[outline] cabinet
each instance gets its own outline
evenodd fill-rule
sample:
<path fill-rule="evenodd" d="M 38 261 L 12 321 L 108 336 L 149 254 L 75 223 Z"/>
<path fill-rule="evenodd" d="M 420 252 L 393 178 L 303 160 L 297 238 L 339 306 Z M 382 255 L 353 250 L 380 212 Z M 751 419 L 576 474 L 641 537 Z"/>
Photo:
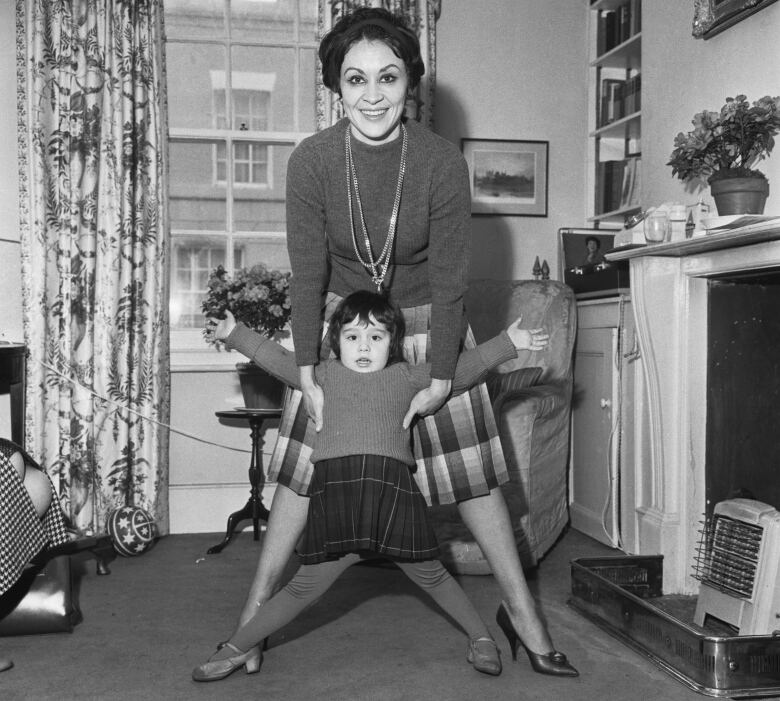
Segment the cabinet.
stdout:
<path fill-rule="evenodd" d="M 641 503 L 634 477 L 641 456 L 642 432 L 646 425 L 641 358 L 637 349 L 630 296 L 622 295 L 600 299 L 577 301 L 578 329 L 575 349 L 569 492 L 571 526 L 606 544 L 631 553 L 637 552 L 637 505 Z"/>
<path fill-rule="evenodd" d="M 588 221 L 596 225 L 621 227 L 627 217 L 639 211 L 641 203 L 641 0 L 591 0 L 589 8 L 589 40 L 590 54 L 589 71 L 588 142 Z"/>

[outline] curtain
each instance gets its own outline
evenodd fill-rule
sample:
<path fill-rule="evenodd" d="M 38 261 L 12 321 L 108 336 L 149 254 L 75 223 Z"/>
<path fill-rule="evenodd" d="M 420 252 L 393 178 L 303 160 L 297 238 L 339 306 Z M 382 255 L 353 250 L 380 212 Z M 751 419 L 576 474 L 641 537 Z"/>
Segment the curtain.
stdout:
<path fill-rule="evenodd" d="M 168 329 L 168 232 L 166 206 L 166 176 L 163 18 L 162 0 L 17 0 L 17 56 L 23 320 L 27 349 L 26 448 L 43 465 L 57 488 L 64 512 L 81 533 L 104 532 L 107 513 L 120 505 L 144 508 L 154 517 L 161 535 L 168 532 L 167 468 L 169 404 Z"/>
<path fill-rule="evenodd" d="M 414 95 L 407 101 L 406 110 L 407 115 L 418 120 L 430 128 L 433 126 L 433 103 L 435 87 L 436 63 L 436 22 L 440 13 L 441 0 L 319 0 L 319 27 L 321 36 L 328 31 L 339 18 L 359 7 L 366 6 L 382 7 L 394 13 L 403 15 L 411 28 L 415 29 L 419 39 L 426 71 Z M 321 67 L 318 60 L 317 89 L 317 128 L 322 129 L 335 123 L 342 116 L 340 104 L 323 84 L 321 78 Z"/>

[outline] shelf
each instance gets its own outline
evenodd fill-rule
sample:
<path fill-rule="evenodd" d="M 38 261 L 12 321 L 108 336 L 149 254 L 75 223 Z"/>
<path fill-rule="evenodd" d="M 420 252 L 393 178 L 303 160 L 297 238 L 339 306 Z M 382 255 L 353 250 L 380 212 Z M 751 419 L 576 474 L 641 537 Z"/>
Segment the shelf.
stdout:
<path fill-rule="evenodd" d="M 626 0 L 592 0 L 590 4 L 590 10 L 612 11 L 616 10 L 621 5 L 625 4 Z"/>
<path fill-rule="evenodd" d="M 594 67 L 629 68 L 639 66 L 641 57 L 641 31 L 609 51 L 595 58 L 590 65 Z"/>
<path fill-rule="evenodd" d="M 593 222 L 603 222 L 617 219 L 618 218 L 624 218 L 641 210 L 641 205 L 633 205 L 635 206 L 626 207 L 595 215 L 589 218 L 588 221 Z"/>
<path fill-rule="evenodd" d="M 590 137 L 609 138 L 639 138 L 641 126 L 641 112 L 635 112 L 596 129 L 590 133 Z"/>

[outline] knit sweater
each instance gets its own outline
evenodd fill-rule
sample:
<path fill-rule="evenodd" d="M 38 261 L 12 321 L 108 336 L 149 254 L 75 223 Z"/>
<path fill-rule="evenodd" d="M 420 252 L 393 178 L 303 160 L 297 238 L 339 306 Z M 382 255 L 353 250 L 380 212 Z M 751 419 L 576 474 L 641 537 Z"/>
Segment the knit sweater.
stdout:
<path fill-rule="evenodd" d="M 407 122 L 408 150 L 392 263 L 384 283 L 393 301 L 403 308 L 431 303 L 432 376 L 441 379 L 452 379 L 463 327 L 463 296 L 468 280 L 470 203 L 468 170 L 463 156 L 453 144 L 411 120 Z M 323 293 L 329 291 L 344 296 L 361 289 L 374 289 L 369 272 L 356 258 L 350 225 L 345 157 L 345 134 L 349 123 L 346 119 L 304 140 L 290 155 L 287 172 L 287 241 L 293 275 L 291 284 L 292 326 L 298 365 L 313 365 L 319 362 L 318 351 L 322 323 L 321 314 Z M 365 221 L 374 255 L 378 257 L 386 241 L 398 177 L 402 141 L 401 137 L 387 144 L 369 145 L 353 138 L 351 144 Z M 353 219 L 362 258 L 366 259 L 360 216 L 353 194 Z"/>
<path fill-rule="evenodd" d="M 316 366 L 315 375 L 324 392 L 323 428 L 317 435 L 311 460 L 315 463 L 330 458 L 367 454 L 388 456 L 410 465 L 415 463 L 411 449 L 410 430 L 401 426 L 413 395 L 430 384 L 430 364 L 411 365 L 405 362 L 398 362 L 376 372 L 360 373 L 347 368 L 338 360 L 329 359 Z M 273 341 L 239 323 L 226 340 L 227 347 L 238 350 L 268 372 L 289 385 L 299 388 L 299 376 L 294 354 Z M 483 379 L 488 370 L 516 356 L 516 350 L 505 331 L 497 336 L 458 357 L 453 380 L 453 393 L 462 393 Z"/>

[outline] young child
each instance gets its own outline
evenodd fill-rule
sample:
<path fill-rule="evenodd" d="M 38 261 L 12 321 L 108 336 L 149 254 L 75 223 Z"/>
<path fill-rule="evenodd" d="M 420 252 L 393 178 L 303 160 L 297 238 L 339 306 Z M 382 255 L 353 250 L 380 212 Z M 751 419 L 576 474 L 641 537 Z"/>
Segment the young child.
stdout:
<path fill-rule="evenodd" d="M 315 466 L 307 526 L 297 549 L 302 565 L 289 583 L 262 606 L 246 624 L 205 663 L 192 670 L 195 681 L 218 681 L 244 665 L 248 674 L 259 670 L 262 657 L 258 644 L 322 596 L 341 573 L 368 553 L 389 557 L 466 631 L 469 636 L 468 660 L 479 671 L 495 675 L 502 672 L 498 650 L 486 626 L 462 590 L 437 558 L 440 550 L 427 516 L 427 507 L 411 473 L 414 466 L 409 429 L 402 424 L 413 395 L 430 384 L 430 365 L 411 365 L 403 361 L 404 315 L 382 295 L 362 290 L 343 299 L 330 319 L 329 339 L 335 358 L 316 366 L 316 378 L 324 392 L 323 425 L 311 458 Z M 518 349 L 540 350 L 547 345 L 548 336 L 542 329 L 520 330 L 519 319 L 503 333 L 460 356 L 453 381 L 453 393 L 461 393 L 482 380 L 489 369 L 515 357 Z M 294 353 L 238 323 L 228 311 L 225 320 L 211 321 L 215 335 L 291 386 L 297 386 L 299 376 Z"/>

